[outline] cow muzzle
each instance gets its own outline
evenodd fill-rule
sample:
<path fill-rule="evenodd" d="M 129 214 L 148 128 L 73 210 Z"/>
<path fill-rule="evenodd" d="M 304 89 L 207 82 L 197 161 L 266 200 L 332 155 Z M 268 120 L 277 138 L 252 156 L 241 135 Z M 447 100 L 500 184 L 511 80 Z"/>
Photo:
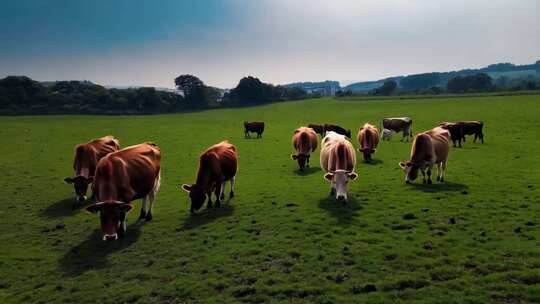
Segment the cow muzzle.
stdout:
<path fill-rule="evenodd" d="M 103 236 L 103 240 L 106 241 L 114 241 L 118 239 L 118 234 L 116 233 L 112 234 L 106 234 Z"/>
<path fill-rule="evenodd" d="M 86 201 L 87 197 L 88 196 L 83 195 L 82 196 L 78 196 L 76 197 L 77 203 L 84 203 Z"/>

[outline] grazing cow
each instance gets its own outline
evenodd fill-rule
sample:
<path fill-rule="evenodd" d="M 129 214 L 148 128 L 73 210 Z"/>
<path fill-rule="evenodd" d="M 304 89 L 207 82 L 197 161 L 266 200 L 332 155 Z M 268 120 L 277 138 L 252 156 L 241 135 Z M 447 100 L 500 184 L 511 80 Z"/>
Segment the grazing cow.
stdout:
<path fill-rule="evenodd" d="M 377 128 L 369 123 L 365 123 L 363 127 L 359 131 L 357 137 L 360 145 L 359 152 L 363 153 L 363 157 L 366 162 L 371 161 L 371 156 L 376 150 L 379 140 L 379 132 Z"/>
<path fill-rule="evenodd" d="M 456 122 L 444 122 L 440 124 L 441 127 L 450 131 L 451 138 L 453 143 L 454 147 L 456 147 L 456 140 L 461 148 L 462 146 L 461 141 L 465 142 L 465 135 L 475 135 L 473 142 L 478 138 L 483 142 L 483 122 L 479 121 L 460 121 Z"/>
<path fill-rule="evenodd" d="M 119 141 L 110 135 L 96 139 L 84 144 L 80 144 L 76 146 L 73 166 L 75 173 L 74 177 L 65 178 L 64 181 L 69 184 L 73 184 L 76 196 L 76 201 L 80 203 L 85 201 L 88 187 L 94 180 L 94 175 L 98 161 L 109 153 L 119 150 Z"/>
<path fill-rule="evenodd" d="M 383 118 L 383 129 L 388 129 L 393 131 L 397 133 L 402 132 L 402 137 L 401 141 L 406 138 L 407 142 L 409 139 L 409 137 L 412 137 L 412 119 L 408 117 L 402 117 L 398 118 Z"/>
<path fill-rule="evenodd" d="M 190 194 L 191 204 L 190 212 L 194 213 L 202 207 L 208 195 L 208 201 L 207 208 L 212 208 L 212 200 L 211 195 L 213 190 L 216 197 L 216 207 L 220 207 L 221 202 L 224 198 L 225 185 L 227 181 L 230 181 L 231 190 L 229 194 L 230 198 L 234 197 L 234 192 L 235 176 L 238 168 L 236 147 L 227 141 L 224 141 L 210 147 L 200 156 L 199 167 L 195 184 L 190 185 L 186 184 L 182 184 L 182 189 Z"/>
<path fill-rule="evenodd" d="M 347 185 L 350 180 L 354 180 L 358 177 L 354 171 L 356 160 L 355 150 L 352 144 L 347 140 L 345 136 L 332 131 L 327 132 L 321 144 L 320 160 L 321 168 L 327 172 L 324 177 L 327 181 L 331 182 L 331 194 L 335 194 L 338 201 L 346 202 L 348 198 L 347 195 Z"/>
<path fill-rule="evenodd" d="M 300 127 L 294 131 L 292 140 L 293 146 L 297 153 L 291 156 L 293 160 L 297 160 L 300 170 L 302 172 L 305 166 L 309 167 L 310 153 L 314 151 L 317 147 L 318 137 L 317 139 L 317 134 L 312 128 L 304 127 Z"/>
<path fill-rule="evenodd" d="M 250 138 L 250 132 L 257 133 L 257 138 L 262 138 L 262 133 L 264 132 L 264 128 L 265 126 L 264 122 L 244 122 L 244 132 L 245 138 Z"/>
<path fill-rule="evenodd" d="M 160 166 L 161 154 L 158 146 L 153 143 L 145 143 L 128 147 L 116 152 L 110 153 L 98 162 L 93 188 L 98 203 L 89 206 L 85 209 L 92 213 L 100 212 L 101 229 L 104 235 L 102 240 L 115 240 L 124 235 L 126 231 L 126 225 L 127 213 L 133 208 L 132 201 L 138 199 L 143 200 L 139 219 L 152 220 L 152 211 L 155 198 L 160 186 Z M 149 205 L 147 209 L 147 201 L 149 201 Z"/>
<path fill-rule="evenodd" d="M 383 129 L 382 134 L 382 140 L 387 140 L 388 142 L 391 138 L 394 132 L 391 130 L 387 129 Z"/>
<path fill-rule="evenodd" d="M 432 185 L 431 174 L 431 170 L 436 163 L 438 170 L 437 181 L 443 182 L 449 150 L 449 140 L 450 136 L 449 131 L 440 127 L 437 127 L 433 129 L 416 135 L 412 143 L 411 158 L 408 162 L 400 162 L 399 165 L 405 172 L 405 182 L 409 183 L 415 180 L 418 175 L 418 170 L 422 171 L 423 179 L 423 183 L 426 183 L 426 168 L 427 170 L 427 183 Z"/>
<path fill-rule="evenodd" d="M 313 129 L 317 134 L 321 135 L 322 138 L 324 135 L 325 130 L 324 129 L 324 125 L 314 124 L 309 124 L 308 127 Z"/>
<path fill-rule="evenodd" d="M 346 130 L 338 125 L 326 124 L 324 126 L 324 131 L 327 132 L 332 131 L 342 135 L 344 135 L 349 138 L 351 138 L 351 130 Z"/>

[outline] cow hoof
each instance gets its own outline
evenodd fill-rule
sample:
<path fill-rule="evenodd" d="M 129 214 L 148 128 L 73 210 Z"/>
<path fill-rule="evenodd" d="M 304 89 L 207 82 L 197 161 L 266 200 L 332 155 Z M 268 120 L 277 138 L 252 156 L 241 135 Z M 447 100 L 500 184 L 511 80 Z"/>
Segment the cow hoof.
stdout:
<path fill-rule="evenodd" d="M 220 196 L 220 200 L 224 200 L 225 196 L 223 192 Z"/>
<path fill-rule="evenodd" d="M 423 183 L 424 184 L 426 184 L 426 180 L 424 178 Z"/>
<path fill-rule="evenodd" d="M 207 207 L 207 209 L 212 209 L 213 207 L 213 205 L 212 204 L 208 204 Z"/>
<path fill-rule="evenodd" d="M 440 183 L 442 183 L 444 182 L 444 178 L 440 178 L 439 182 L 440 180 Z"/>
<path fill-rule="evenodd" d="M 411 182 L 407 180 L 407 181 L 404 182 L 407 184 L 411 184 Z"/>
<path fill-rule="evenodd" d="M 437 176 L 436 180 L 439 181 L 440 181 L 440 178 Z"/>
<path fill-rule="evenodd" d="M 219 201 L 215 203 L 215 207 L 217 208 L 221 207 L 221 202 Z"/>
<path fill-rule="evenodd" d="M 234 193 L 232 190 L 229 195 L 229 198 L 233 198 L 234 197 Z"/>
<path fill-rule="evenodd" d="M 150 212 L 146 215 L 145 220 L 147 222 L 153 221 L 152 220 L 153 217 L 151 212 Z"/>
<path fill-rule="evenodd" d="M 427 182 L 427 184 L 432 184 L 432 180 L 430 179 L 428 179 Z"/>

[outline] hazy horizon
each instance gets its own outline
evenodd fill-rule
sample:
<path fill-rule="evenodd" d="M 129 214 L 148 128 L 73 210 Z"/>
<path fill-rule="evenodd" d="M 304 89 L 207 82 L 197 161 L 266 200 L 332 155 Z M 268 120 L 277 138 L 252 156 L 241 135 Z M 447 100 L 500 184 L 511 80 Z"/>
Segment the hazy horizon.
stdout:
<path fill-rule="evenodd" d="M 0 25 L 6 30 L 0 50 L 0 77 L 11 75 L 25 75 L 41 81 L 66 80 L 87 80 L 107 86 L 150 86 L 173 88 L 173 78 L 181 74 L 195 74 L 208 85 L 225 88 L 234 87 L 240 78 L 249 75 L 255 76 L 266 82 L 277 84 L 305 81 L 339 80 L 342 85 L 357 81 L 376 80 L 391 76 L 482 67 L 494 63 L 505 62 L 528 64 L 540 59 L 540 2 L 534 0 L 512 1 L 505 0 L 489 1 L 403 1 L 399 0 L 379 1 L 264 1 L 251 2 L 238 0 L 222 1 L 113 1 L 22 0 L 15 2 L 1 0 Z"/>

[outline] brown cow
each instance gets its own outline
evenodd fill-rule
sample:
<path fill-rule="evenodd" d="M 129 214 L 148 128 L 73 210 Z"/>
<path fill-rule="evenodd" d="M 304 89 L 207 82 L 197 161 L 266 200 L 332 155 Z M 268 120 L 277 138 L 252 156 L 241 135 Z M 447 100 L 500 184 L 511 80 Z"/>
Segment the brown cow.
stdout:
<path fill-rule="evenodd" d="M 371 161 L 372 155 L 376 150 L 379 140 L 379 132 L 377 128 L 369 123 L 365 123 L 363 127 L 359 131 L 357 137 L 360 145 L 359 152 L 363 153 L 363 157 L 366 162 Z"/>
<path fill-rule="evenodd" d="M 401 142 L 404 138 L 405 139 L 409 142 L 409 137 L 412 137 L 412 119 L 408 117 L 401 117 L 397 118 L 383 118 L 383 129 L 387 129 L 393 131 L 397 133 L 402 131 L 402 137 Z"/>
<path fill-rule="evenodd" d="M 338 201 L 347 202 L 347 187 L 349 180 L 355 180 L 358 176 L 354 171 L 356 160 L 355 150 L 351 143 L 347 140 L 345 136 L 332 131 L 327 132 L 321 143 L 320 162 L 321 167 L 326 173 L 323 177 L 331 183 L 331 195 L 335 194 Z"/>
<path fill-rule="evenodd" d="M 344 135 L 349 138 L 351 138 L 351 130 L 346 130 L 338 125 L 326 124 L 325 123 L 324 128 L 325 133 L 331 131 L 335 132 L 339 134 Z"/>
<path fill-rule="evenodd" d="M 324 135 L 324 125 L 314 124 L 309 124 L 308 127 L 313 129 L 317 134 L 321 135 L 322 138 Z"/>
<path fill-rule="evenodd" d="M 245 138 L 250 138 L 250 132 L 257 133 L 257 138 L 262 138 L 262 133 L 264 132 L 265 124 L 264 122 L 246 122 L 248 121 L 244 122 L 244 132 Z"/>
<path fill-rule="evenodd" d="M 92 183 L 94 178 L 94 175 L 98 161 L 109 153 L 119 150 L 119 142 L 111 135 L 96 139 L 84 144 L 80 144 L 76 146 L 73 166 L 75 173 L 75 177 L 70 177 L 63 179 L 66 183 L 74 185 L 77 203 L 85 202 L 88 185 Z"/>
<path fill-rule="evenodd" d="M 294 131 L 292 140 L 293 146 L 297 153 L 291 156 L 293 160 L 297 160 L 300 170 L 303 171 L 305 166 L 309 167 L 310 153 L 316 150 L 318 141 L 317 134 L 312 128 L 304 127 L 300 127 Z"/>
<path fill-rule="evenodd" d="M 227 141 L 224 141 L 210 147 L 200 156 L 199 167 L 195 184 L 190 185 L 186 184 L 182 184 L 182 189 L 190 194 L 191 204 L 190 212 L 193 213 L 201 208 L 208 195 L 208 201 L 207 208 L 212 208 L 212 202 L 211 195 L 213 190 L 216 196 L 216 207 L 220 207 L 221 202 L 224 198 L 225 182 L 230 181 L 231 188 L 230 193 L 230 198 L 234 197 L 234 190 L 235 178 L 238 166 L 237 161 L 237 154 L 236 147 Z"/>
<path fill-rule="evenodd" d="M 133 208 L 132 201 L 138 199 L 143 200 L 139 219 L 152 220 L 152 211 L 155 198 L 160 186 L 160 166 L 161 154 L 158 146 L 153 143 L 145 143 L 129 147 L 109 154 L 100 160 L 97 165 L 93 189 L 98 202 L 87 207 L 86 210 L 93 213 L 100 212 L 101 229 L 104 235 L 102 240 L 115 240 L 126 233 L 126 223 L 127 213 Z M 149 201 L 149 205 L 147 209 L 147 201 Z"/>
<path fill-rule="evenodd" d="M 426 183 L 426 168 L 427 170 L 427 183 L 432 185 L 431 175 L 431 171 L 435 163 L 438 169 L 437 181 L 443 182 L 449 150 L 449 140 L 450 136 L 449 131 L 440 127 L 437 127 L 433 129 L 416 135 L 412 143 L 411 158 L 408 162 L 400 162 L 399 165 L 405 172 L 405 179 L 406 183 L 409 183 L 417 178 L 419 168 L 423 176 L 423 183 Z"/>

